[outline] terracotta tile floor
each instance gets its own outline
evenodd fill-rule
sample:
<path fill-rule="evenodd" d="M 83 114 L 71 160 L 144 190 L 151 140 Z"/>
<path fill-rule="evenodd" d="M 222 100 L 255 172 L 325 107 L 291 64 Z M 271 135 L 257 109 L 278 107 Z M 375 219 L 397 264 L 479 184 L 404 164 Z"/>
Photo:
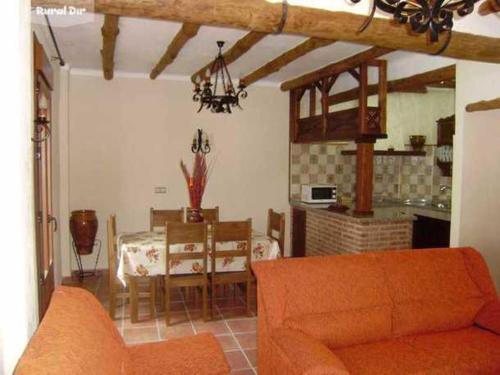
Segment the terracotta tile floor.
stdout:
<path fill-rule="evenodd" d="M 124 300 L 117 309 L 115 324 L 127 344 L 134 344 L 159 341 L 196 334 L 202 332 L 212 332 L 221 344 L 233 374 L 257 374 L 257 342 L 256 338 L 257 320 L 255 310 L 255 295 L 252 295 L 252 317 L 246 317 L 245 294 L 238 290 L 236 294 L 230 285 L 223 290 L 219 288 L 213 321 L 203 322 L 201 308 L 201 296 L 196 302 L 193 293 L 187 297 L 180 289 L 173 289 L 171 293 L 171 325 L 167 327 L 164 318 L 164 312 L 157 307 L 155 319 L 149 318 L 149 309 L 147 301 L 141 301 L 139 307 L 139 323 L 131 323 L 128 305 Z M 82 283 L 70 278 L 63 280 L 63 284 L 84 287 L 94 293 L 107 310 L 108 304 L 108 298 L 107 275 L 103 272 L 97 276 L 88 278 Z"/>

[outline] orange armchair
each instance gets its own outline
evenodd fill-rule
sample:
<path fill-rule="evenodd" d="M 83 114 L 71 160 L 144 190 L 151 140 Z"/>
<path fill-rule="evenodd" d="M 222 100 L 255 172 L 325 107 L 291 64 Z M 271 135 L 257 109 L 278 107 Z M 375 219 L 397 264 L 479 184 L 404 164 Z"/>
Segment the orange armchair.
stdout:
<path fill-rule="evenodd" d="M 258 374 L 305 374 L 309 375 L 330 374 L 352 374 L 461 373 L 500 373 L 500 336 L 497 330 L 500 325 L 500 304 L 486 264 L 478 252 L 470 248 L 375 252 L 353 255 L 284 259 L 276 261 L 259 262 L 252 265 L 258 281 Z"/>
<path fill-rule="evenodd" d="M 34 335 L 19 362 L 15 372 L 16 375 L 73 374 L 77 375 L 98 374 L 108 375 L 119 374 L 133 375 L 174 374 L 182 375 L 201 374 L 220 375 L 229 373 L 229 367 L 219 344 L 213 335 L 205 334 L 159 342 L 139 345 L 127 346 L 107 313 L 93 295 L 81 288 L 59 287 L 53 294 L 51 303 L 37 331 Z"/>

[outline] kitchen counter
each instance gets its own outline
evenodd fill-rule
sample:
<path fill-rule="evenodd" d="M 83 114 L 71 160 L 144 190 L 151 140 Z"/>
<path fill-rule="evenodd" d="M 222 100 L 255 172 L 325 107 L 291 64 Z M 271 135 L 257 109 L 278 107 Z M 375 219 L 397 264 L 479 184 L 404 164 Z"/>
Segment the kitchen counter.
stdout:
<path fill-rule="evenodd" d="M 344 213 L 328 210 L 329 204 L 311 204 L 298 201 L 291 201 L 290 203 L 292 207 L 300 208 L 306 210 L 320 212 L 325 215 L 329 215 L 332 217 L 351 222 L 360 223 L 372 223 L 394 221 L 413 221 L 413 216 L 409 210 L 405 210 L 406 207 L 392 206 L 377 206 L 373 208 L 374 213 L 373 216 L 356 216 L 351 208 Z"/>
<path fill-rule="evenodd" d="M 340 217 L 346 220 L 350 220 L 361 223 L 369 223 L 376 222 L 414 220 L 414 215 L 424 216 L 442 220 L 450 221 L 451 213 L 449 209 L 443 208 L 439 208 L 430 204 L 423 204 L 420 200 L 412 201 L 391 200 L 375 201 L 373 210 L 374 212 L 373 216 L 356 216 L 353 212 L 352 208 L 343 213 L 327 210 L 328 204 L 311 204 L 293 200 L 290 201 L 291 206 L 308 210 L 320 210 L 326 212 L 334 217 Z"/>
<path fill-rule="evenodd" d="M 410 201 L 380 200 L 375 203 L 373 216 L 356 216 L 351 208 L 343 213 L 327 210 L 328 204 L 309 204 L 298 201 L 290 201 L 292 209 L 292 253 L 297 256 L 329 255 L 383 250 L 406 249 L 412 248 L 413 225 L 418 215 L 441 220 L 450 220 L 450 211 L 445 209 L 432 206 L 427 202 L 417 201 Z"/>

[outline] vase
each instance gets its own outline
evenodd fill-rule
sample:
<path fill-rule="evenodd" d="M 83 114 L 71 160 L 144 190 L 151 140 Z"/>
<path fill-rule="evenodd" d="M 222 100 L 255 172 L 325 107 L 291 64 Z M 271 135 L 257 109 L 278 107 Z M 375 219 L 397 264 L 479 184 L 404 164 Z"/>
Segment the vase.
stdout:
<path fill-rule="evenodd" d="M 77 252 L 81 255 L 87 255 L 92 253 L 98 228 L 98 220 L 94 210 L 77 210 L 71 212 L 70 225 L 70 229 Z"/>
<path fill-rule="evenodd" d="M 187 217 L 187 221 L 190 223 L 196 223 L 203 222 L 203 217 L 201 213 L 201 209 L 197 208 L 189 208 L 188 210 Z"/>

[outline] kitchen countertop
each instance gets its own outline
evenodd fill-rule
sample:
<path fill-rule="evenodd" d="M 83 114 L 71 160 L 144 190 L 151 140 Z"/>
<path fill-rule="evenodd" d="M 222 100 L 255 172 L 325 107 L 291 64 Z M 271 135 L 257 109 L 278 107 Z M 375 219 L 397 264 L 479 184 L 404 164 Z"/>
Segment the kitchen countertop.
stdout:
<path fill-rule="evenodd" d="M 352 208 L 343 213 L 327 210 L 328 204 L 310 204 L 295 200 L 290 201 L 291 206 L 308 210 L 313 210 L 340 219 L 362 223 L 368 223 L 394 221 L 398 221 L 402 222 L 416 220 L 415 215 L 425 216 L 437 219 L 449 221 L 451 215 L 449 209 L 439 208 L 429 205 L 422 204 L 418 201 L 414 202 L 395 200 L 391 200 L 375 201 L 373 210 L 374 212 L 373 216 L 355 216 Z"/>

